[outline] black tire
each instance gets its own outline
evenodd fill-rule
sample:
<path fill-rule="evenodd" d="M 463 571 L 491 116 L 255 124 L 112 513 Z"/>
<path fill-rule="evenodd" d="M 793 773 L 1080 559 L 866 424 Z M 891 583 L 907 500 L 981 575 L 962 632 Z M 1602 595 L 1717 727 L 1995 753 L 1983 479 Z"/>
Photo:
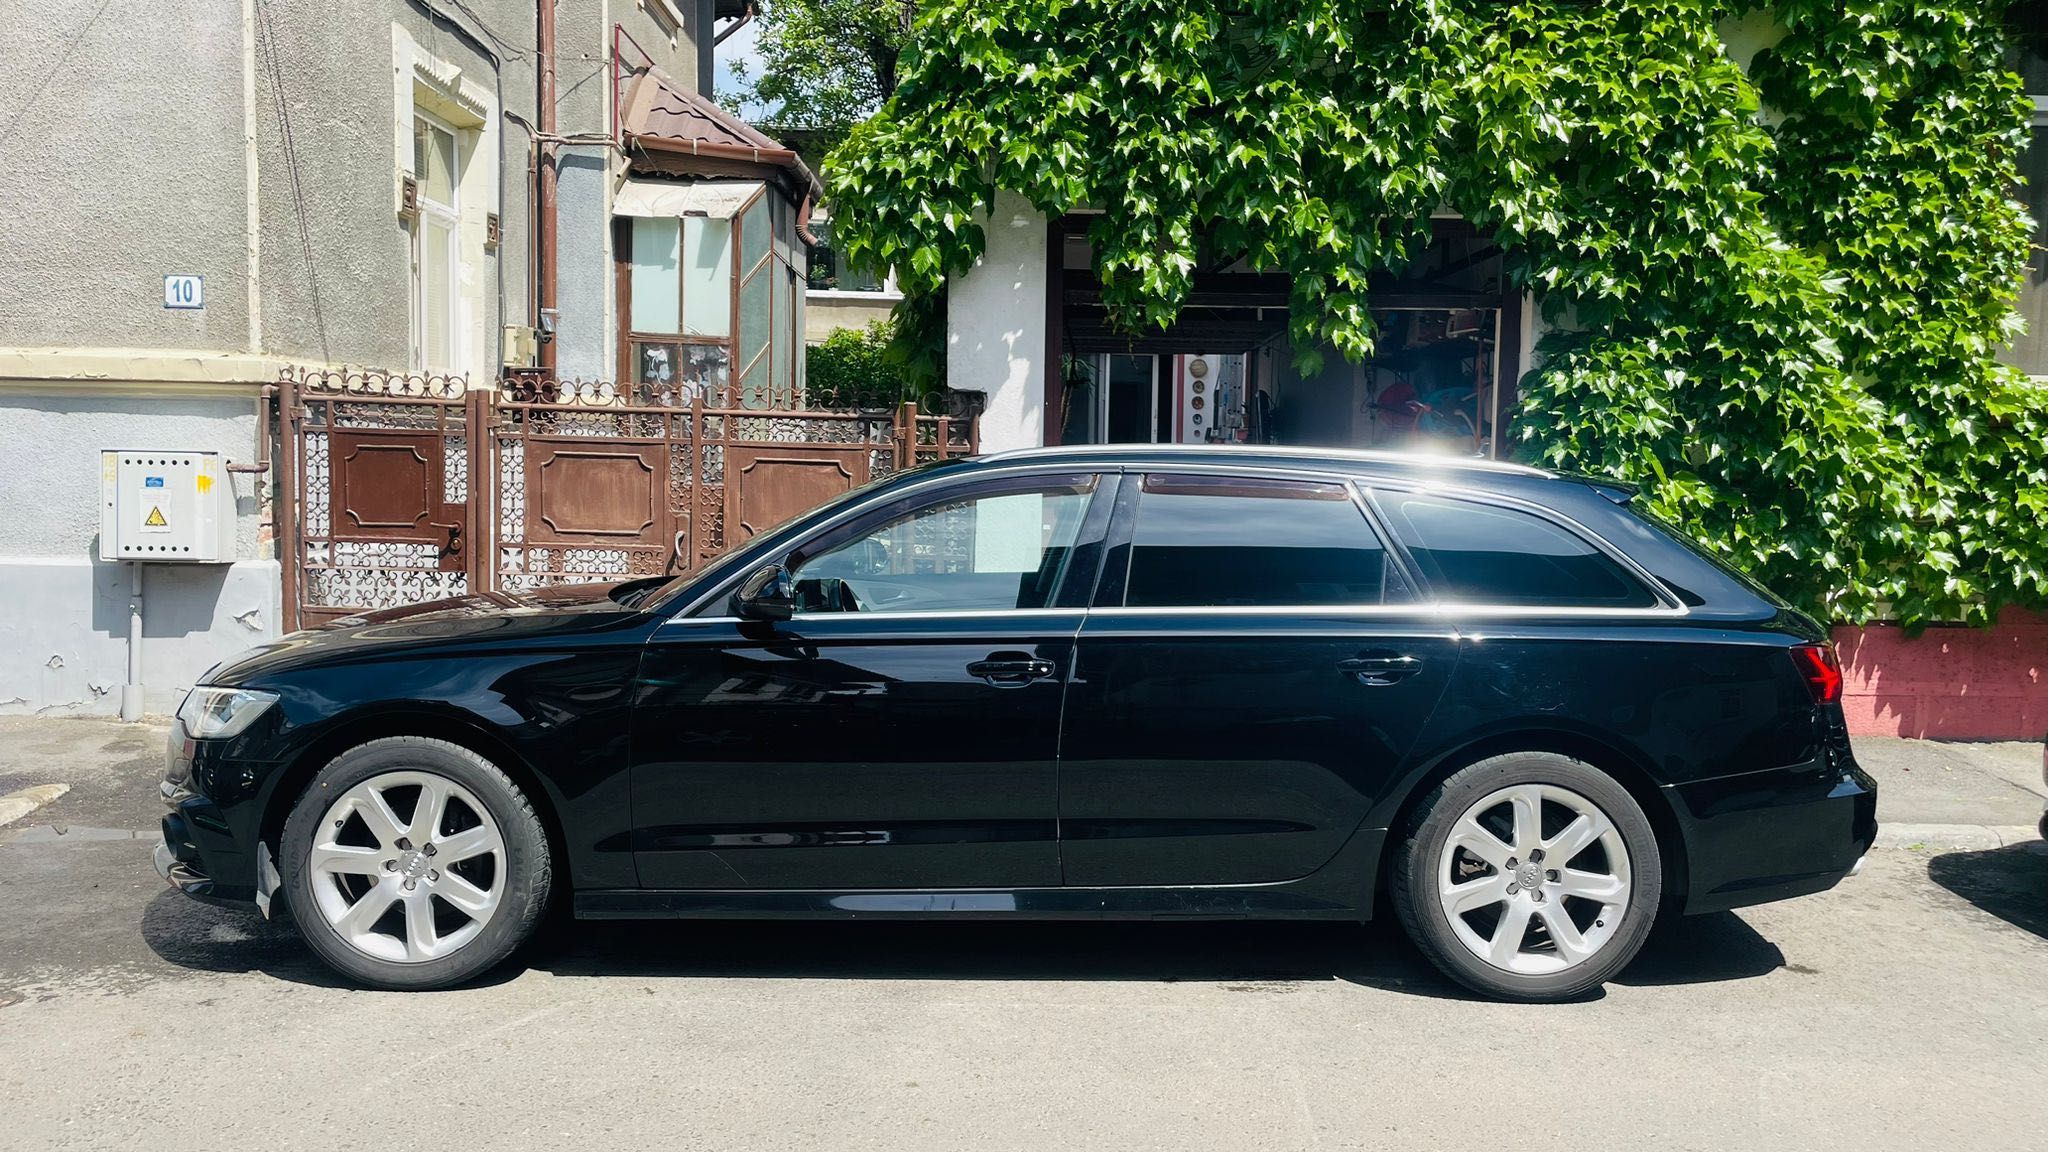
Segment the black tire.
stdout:
<path fill-rule="evenodd" d="M 1638 953 L 1657 919 L 1662 893 L 1663 863 L 1653 828 L 1635 798 L 1615 780 L 1590 764 L 1555 753 L 1523 752 L 1494 756 L 1460 769 L 1418 802 L 1396 849 L 1389 887 L 1396 914 L 1421 952 L 1444 973 L 1467 988 L 1493 998 L 1526 1002 L 1554 1002 L 1579 997 L 1619 973 Z M 1499 790 L 1522 784 L 1542 784 L 1570 790 L 1599 807 L 1620 837 L 1627 854 L 1631 884 L 1620 927 L 1586 959 L 1555 973 L 1525 974 L 1498 967 L 1472 952 L 1460 939 L 1440 901 L 1435 870 L 1457 821 L 1473 806 Z"/>
<path fill-rule="evenodd" d="M 474 978 L 500 964 L 529 939 L 548 906 L 552 879 L 551 859 L 545 831 L 529 800 L 515 783 L 487 759 L 459 745 L 426 737 L 404 736 L 374 740 L 348 750 L 324 766 L 297 800 L 284 827 L 280 848 L 281 888 L 299 931 L 313 952 L 341 975 L 361 985 L 388 990 L 417 991 L 449 987 Z M 330 924 L 317 905 L 313 888 L 316 877 L 309 864 L 318 825 L 333 802 L 356 785 L 384 773 L 401 770 L 430 773 L 455 782 L 481 802 L 500 831 L 505 850 L 500 904 L 473 938 L 447 955 L 411 962 L 383 959 L 356 948 Z"/>

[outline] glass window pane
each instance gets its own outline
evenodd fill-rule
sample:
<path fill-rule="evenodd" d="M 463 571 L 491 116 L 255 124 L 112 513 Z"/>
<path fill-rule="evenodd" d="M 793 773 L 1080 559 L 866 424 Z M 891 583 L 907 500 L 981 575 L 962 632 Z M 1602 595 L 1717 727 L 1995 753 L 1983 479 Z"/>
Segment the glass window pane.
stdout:
<path fill-rule="evenodd" d="M 453 278 L 450 266 L 452 233 L 444 223 L 431 217 L 423 217 L 419 224 L 420 268 L 419 296 L 421 303 L 423 367 L 434 372 L 452 370 L 453 335 L 451 331 Z"/>
<path fill-rule="evenodd" d="M 807 344 L 807 306 L 806 293 L 799 285 L 793 293 L 794 314 L 792 324 L 794 336 L 792 343 L 795 371 L 793 386 L 794 394 L 800 404 L 807 386 L 807 356 L 803 350 Z"/>
<path fill-rule="evenodd" d="M 2033 375 L 2048 376 L 2048 126 L 2035 126 L 2028 151 L 2021 157 L 2022 197 L 2035 221 L 2035 228 L 2031 261 L 2020 291 L 2017 308 L 2028 329 L 2000 359 Z"/>
<path fill-rule="evenodd" d="M 771 356 L 773 388 L 779 406 L 787 404 L 793 388 L 790 325 L 792 315 L 793 278 L 781 263 L 772 263 L 762 274 L 770 278 L 774 297 L 771 325 Z"/>
<path fill-rule="evenodd" d="M 1126 605 L 1152 607 L 1330 605 L 1372 605 L 1407 600 L 1405 588 L 1369 524 L 1343 485 L 1230 477 L 1152 475 L 1143 480 L 1135 521 Z"/>
<path fill-rule="evenodd" d="M 665 341 L 635 341 L 632 362 L 635 382 L 654 385 L 659 389 L 671 389 L 685 398 L 701 394 L 710 399 L 727 384 L 729 373 L 729 354 L 724 345 L 687 344 Z"/>
<path fill-rule="evenodd" d="M 770 233 L 768 198 L 764 194 L 744 214 L 741 221 L 741 268 L 743 273 L 754 268 L 768 252 Z"/>
<path fill-rule="evenodd" d="M 770 341 L 772 269 L 762 269 L 744 284 L 740 292 L 739 337 L 739 358 L 744 371 L 750 371 L 757 358 Z"/>
<path fill-rule="evenodd" d="M 749 368 L 742 371 L 736 399 L 740 407 L 752 410 L 763 410 L 772 407 L 768 390 L 769 367 L 767 357 L 759 357 Z"/>
<path fill-rule="evenodd" d="M 794 266 L 794 207 L 778 197 L 770 197 L 772 245 L 773 251 L 777 258 Z"/>
<path fill-rule="evenodd" d="M 690 216 L 683 221 L 683 330 L 691 335 L 724 337 L 730 334 L 732 280 L 731 221 Z"/>
<path fill-rule="evenodd" d="M 1063 578 L 1094 484 L 1093 478 L 1076 478 L 1038 489 L 951 502 L 922 509 L 834 547 L 802 563 L 795 577 L 798 600 L 802 612 L 998 611 L 1049 606 Z"/>
<path fill-rule="evenodd" d="M 635 342 L 633 361 L 635 382 L 664 387 L 670 385 L 677 379 L 681 366 L 683 346 L 667 342 Z"/>
<path fill-rule="evenodd" d="M 422 118 L 415 121 L 414 153 L 414 173 L 424 199 L 444 206 L 453 204 L 455 180 L 455 142 L 453 134 Z"/>
<path fill-rule="evenodd" d="M 680 307 L 679 252 L 680 221 L 673 218 L 634 218 L 631 225 L 630 329 L 634 331 L 669 334 L 677 332 Z"/>
<path fill-rule="evenodd" d="M 1392 528 L 1400 537 L 1441 599 L 1476 603 L 1525 606 L 1648 607 L 1658 603 L 1649 591 L 1614 560 L 1569 530 L 1527 512 L 1463 501 L 1407 494 L 1385 496 Z"/>
<path fill-rule="evenodd" d="M 683 346 L 683 383 L 710 397 L 726 388 L 729 380 L 729 351 L 725 345 L 688 344 Z"/>
<path fill-rule="evenodd" d="M 831 235 L 832 227 L 829 219 L 815 217 L 808 227 L 820 243 L 809 249 L 807 284 L 810 289 L 857 291 L 882 291 L 884 287 L 883 277 L 871 270 L 851 265 L 837 249 Z"/>

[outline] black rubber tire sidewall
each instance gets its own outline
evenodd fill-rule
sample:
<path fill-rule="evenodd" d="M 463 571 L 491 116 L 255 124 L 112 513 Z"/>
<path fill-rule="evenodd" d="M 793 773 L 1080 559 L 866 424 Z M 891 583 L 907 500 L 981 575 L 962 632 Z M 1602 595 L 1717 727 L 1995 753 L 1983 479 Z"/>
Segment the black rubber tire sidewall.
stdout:
<path fill-rule="evenodd" d="M 528 939 L 546 907 L 551 883 L 551 861 L 545 831 L 526 796 L 511 779 L 484 757 L 459 745 L 429 738 L 405 736 L 380 739 L 352 748 L 324 766 L 298 799 L 287 820 L 280 843 L 281 890 L 304 940 L 323 961 L 347 978 L 364 985 L 391 990 L 427 990 L 452 986 L 474 978 L 504 961 Z M 447 956 L 415 963 L 390 962 L 363 954 L 338 935 L 317 909 L 307 865 L 317 825 L 335 799 L 363 780 L 399 769 L 439 774 L 461 785 L 482 802 L 498 825 L 505 843 L 504 892 L 499 909 L 474 940 Z"/>
<path fill-rule="evenodd" d="M 1581 996 L 1619 973 L 1636 956 L 1654 925 L 1661 905 L 1663 864 L 1654 829 L 1633 794 L 1594 765 L 1552 752 L 1521 752 L 1493 756 L 1453 773 L 1419 804 L 1396 854 L 1390 889 L 1397 914 L 1419 949 L 1441 970 L 1467 988 L 1500 999 L 1535 1002 L 1566 1000 Z M 1502 788 L 1529 783 L 1552 784 L 1583 795 L 1607 813 L 1629 852 L 1632 890 L 1621 930 L 1595 958 L 1562 973 L 1526 977 L 1498 969 L 1471 954 L 1456 936 L 1436 896 L 1435 863 L 1452 826 L 1471 804 Z"/>

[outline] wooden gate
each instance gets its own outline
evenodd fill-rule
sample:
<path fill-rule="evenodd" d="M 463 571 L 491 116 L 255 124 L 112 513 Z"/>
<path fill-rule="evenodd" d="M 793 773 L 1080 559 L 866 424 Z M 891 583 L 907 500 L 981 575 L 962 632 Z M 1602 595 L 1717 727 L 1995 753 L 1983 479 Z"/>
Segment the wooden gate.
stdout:
<path fill-rule="evenodd" d="M 280 388 L 283 442 L 279 521 L 284 539 L 286 604 L 293 628 L 311 626 L 361 611 L 477 593 L 516 592 L 552 584 L 618 580 L 691 571 L 739 543 L 859 484 L 915 464 L 974 452 L 975 421 L 919 415 L 914 405 L 881 410 L 750 409 L 718 393 L 603 382 L 511 380 L 494 387 L 468 388 L 460 378 L 346 373 L 293 373 Z"/>

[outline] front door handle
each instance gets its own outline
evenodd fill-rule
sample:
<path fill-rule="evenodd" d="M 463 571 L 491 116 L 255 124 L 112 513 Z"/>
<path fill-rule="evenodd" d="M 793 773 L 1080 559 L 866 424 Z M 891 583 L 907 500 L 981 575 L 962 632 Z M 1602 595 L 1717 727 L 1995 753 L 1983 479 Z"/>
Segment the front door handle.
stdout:
<path fill-rule="evenodd" d="M 981 678 L 993 685 L 1001 687 L 1019 686 L 1054 675 L 1056 667 L 1052 661 L 1034 657 L 1022 652 L 997 652 L 984 659 L 967 664 L 966 670 L 970 675 Z"/>
<path fill-rule="evenodd" d="M 1421 659 L 1413 655 L 1381 652 L 1370 652 L 1337 662 L 1337 670 L 1342 674 L 1350 676 L 1365 686 L 1383 686 L 1392 684 L 1417 674 L 1423 665 Z"/>

